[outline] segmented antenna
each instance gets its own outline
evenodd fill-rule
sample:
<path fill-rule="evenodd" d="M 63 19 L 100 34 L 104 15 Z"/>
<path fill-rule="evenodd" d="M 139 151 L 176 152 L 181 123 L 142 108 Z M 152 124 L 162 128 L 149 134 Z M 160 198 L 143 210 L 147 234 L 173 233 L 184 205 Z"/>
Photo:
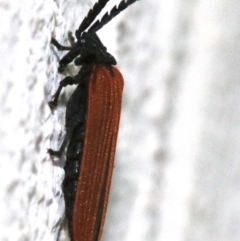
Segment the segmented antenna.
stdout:
<path fill-rule="evenodd" d="M 90 9 L 86 17 L 84 18 L 79 27 L 77 31 L 76 29 L 76 36 L 77 38 L 80 37 L 81 33 L 89 27 L 96 17 L 101 11 L 105 6 L 109 0 L 99 0 L 99 1 L 95 3 L 92 9 Z"/>
<path fill-rule="evenodd" d="M 98 20 L 91 26 L 87 32 L 88 33 L 94 33 L 98 31 L 100 29 L 106 24 L 110 21 L 122 11 L 128 7 L 130 5 L 139 0 L 127 0 L 125 3 L 125 0 L 122 0 L 118 6 L 119 7 L 115 6 L 114 7 L 110 12 L 105 14 L 100 21 Z"/>

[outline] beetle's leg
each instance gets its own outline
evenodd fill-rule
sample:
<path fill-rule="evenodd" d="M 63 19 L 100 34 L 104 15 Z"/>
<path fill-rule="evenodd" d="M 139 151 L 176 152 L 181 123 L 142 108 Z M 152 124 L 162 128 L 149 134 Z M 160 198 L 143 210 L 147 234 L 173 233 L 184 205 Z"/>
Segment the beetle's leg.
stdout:
<path fill-rule="evenodd" d="M 58 150 L 48 149 L 47 150 L 50 155 L 53 156 L 61 157 L 62 156 L 66 146 L 71 136 L 72 132 L 70 132 L 68 131 L 64 138 L 64 139 L 59 149 Z"/>
<path fill-rule="evenodd" d="M 69 31 L 68 34 L 68 39 L 72 47 L 73 46 L 76 44 L 75 39 L 71 31 Z"/>
<path fill-rule="evenodd" d="M 63 50 L 67 51 L 65 50 L 70 50 L 73 48 L 68 46 L 63 46 L 60 44 L 59 43 L 56 39 L 52 38 L 51 40 L 51 44 L 53 44 L 58 50 L 65 51 Z"/>
<path fill-rule="evenodd" d="M 70 128 L 68 128 L 66 134 L 62 143 L 59 149 L 58 150 L 48 149 L 47 150 L 50 155 L 53 156 L 61 157 L 62 156 L 66 146 L 71 138 L 74 130 L 80 125 L 82 125 L 84 124 L 78 121 L 80 120 L 76 119 L 76 120 L 74 119 L 70 125 Z"/>
<path fill-rule="evenodd" d="M 76 84 L 80 81 L 76 78 L 76 75 L 75 77 L 67 76 L 67 77 L 60 81 L 59 87 L 58 88 L 56 92 L 52 97 L 52 100 L 48 102 L 49 105 L 52 110 L 54 110 L 56 108 L 60 93 L 61 93 L 62 88 L 68 86 L 66 85 L 71 85 Z"/>
<path fill-rule="evenodd" d="M 62 80 L 61 80 L 58 88 L 56 92 L 52 97 L 52 100 L 48 103 L 51 109 L 53 110 L 56 108 L 57 104 L 62 88 L 67 86 L 68 85 L 78 84 L 81 82 L 85 82 L 88 80 L 90 73 L 92 69 L 92 65 L 84 65 L 80 70 L 77 75 L 73 77 L 69 76 L 68 76 Z"/>

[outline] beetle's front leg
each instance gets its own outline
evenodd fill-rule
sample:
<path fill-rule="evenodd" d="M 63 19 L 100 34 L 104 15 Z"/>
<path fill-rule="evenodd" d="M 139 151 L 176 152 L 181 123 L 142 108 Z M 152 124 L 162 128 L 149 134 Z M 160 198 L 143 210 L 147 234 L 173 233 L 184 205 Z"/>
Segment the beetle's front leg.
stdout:
<path fill-rule="evenodd" d="M 56 39 L 52 38 L 51 40 L 51 44 L 53 44 L 58 50 L 62 51 L 71 50 L 72 48 L 73 47 L 66 46 L 62 46 Z"/>
<path fill-rule="evenodd" d="M 69 31 L 68 34 L 68 39 L 72 47 L 76 44 L 75 38 L 74 37 L 71 31 Z"/>

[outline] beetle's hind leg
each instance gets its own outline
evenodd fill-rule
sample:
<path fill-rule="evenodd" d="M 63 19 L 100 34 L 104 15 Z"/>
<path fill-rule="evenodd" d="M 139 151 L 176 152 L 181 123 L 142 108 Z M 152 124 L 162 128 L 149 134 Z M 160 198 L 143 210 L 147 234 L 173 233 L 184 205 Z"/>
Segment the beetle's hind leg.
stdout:
<path fill-rule="evenodd" d="M 68 125 L 71 127 L 67 128 L 66 133 L 64 137 L 63 141 L 59 149 L 58 150 L 54 150 L 50 148 L 46 150 L 51 156 L 55 156 L 60 158 L 63 154 L 65 149 L 69 142 L 72 136 L 74 131 L 76 131 L 76 127 L 77 128 L 81 127 L 81 133 L 83 133 L 83 130 L 84 126 L 82 122 L 78 122 L 80 121 L 77 119 L 73 119 L 71 123 Z"/>
<path fill-rule="evenodd" d="M 73 129 L 68 130 L 60 147 L 58 150 L 54 150 L 50 148 L 48 150 L 47 148 L 47 152 L 52 156 L 55 156 L 60 158 L 63 154 L 66 146 L 67 146 L 68 143 L 70 138 L 71 138 L 72 132 L 75 127 L 71 128 Z"/>

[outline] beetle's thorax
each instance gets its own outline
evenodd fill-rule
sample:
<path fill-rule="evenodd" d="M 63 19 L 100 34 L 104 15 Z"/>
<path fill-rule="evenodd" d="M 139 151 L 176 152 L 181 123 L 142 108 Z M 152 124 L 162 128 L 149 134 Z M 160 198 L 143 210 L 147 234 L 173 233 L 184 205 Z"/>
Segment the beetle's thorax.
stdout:
<path fill-rule="evenodd" d="M 107 48 L 103 45 L 96 33 L 91 34 L 83 33 L 83 34 L 78 40 L 75 46 L 73 47 L 78 51 L 80 56 L 76 58 L 74 62 L 76 65 L 80 65 L 92 63 L 108 65 L 116 65 L 116 61 L 114 57 L 109 53 L 107 52 Z"/>

